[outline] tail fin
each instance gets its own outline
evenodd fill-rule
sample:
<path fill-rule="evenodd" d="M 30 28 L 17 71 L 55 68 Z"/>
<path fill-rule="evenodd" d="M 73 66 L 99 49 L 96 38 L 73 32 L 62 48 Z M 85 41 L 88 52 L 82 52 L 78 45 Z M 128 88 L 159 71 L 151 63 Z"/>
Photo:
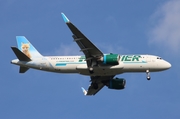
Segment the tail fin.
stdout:
<path fill-rule="evenodd" d="M 33 58 L 43 57 L 35 48 L 24 36 L 16 36 L 17 43 L 18 45 L 18 49 L 23 52 L 26 56 L 30 58 L 30 59 Z"/>

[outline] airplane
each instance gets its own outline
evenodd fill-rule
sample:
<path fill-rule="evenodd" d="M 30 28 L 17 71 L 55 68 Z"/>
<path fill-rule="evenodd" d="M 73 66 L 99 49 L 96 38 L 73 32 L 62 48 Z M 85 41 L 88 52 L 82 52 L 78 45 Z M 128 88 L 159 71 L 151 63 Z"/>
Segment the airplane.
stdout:
<path fill-rule="evenodd" d="M 80 51 L 84 53 L 84 56 L 45 56 L 41 55 L 31 43 L 23 36 L 16 36 L 17 43 L 18 47 L 11 47 L 18 59 L 11 60 L 11 63 L 20 66 L 19 73 L 24 73 L 30 68 L 44 71 L 60 73 L 78 73 L 78 74 L 90 76 L 91 80 L 90 81 L 91 83 L 87 91 L 81 86 L 84 95 L 95 95 L 99 91 L 106 85 L 109 89 L 114 89 L 119 90 L 124 89 L 127 81 L 123 78 L 115 78 L 115 75 L 122 74 L 122 73 L 141 72 L 146 73 L 147 80 L 150 80 L 150 72 L 156 72 L 166 70 L 170 68 L 171 64 L 158 56 L 152 55 L 139 55 L 135 54 L 131 55 L 122 55 L 110 53 L 109 54 L 105 54 L 100 50 L 67 18 L 64 13 L 61 13 L 63 19 L 71 31 L 73 35 L 72 36 L 74 40 L 80 48 Z"/>

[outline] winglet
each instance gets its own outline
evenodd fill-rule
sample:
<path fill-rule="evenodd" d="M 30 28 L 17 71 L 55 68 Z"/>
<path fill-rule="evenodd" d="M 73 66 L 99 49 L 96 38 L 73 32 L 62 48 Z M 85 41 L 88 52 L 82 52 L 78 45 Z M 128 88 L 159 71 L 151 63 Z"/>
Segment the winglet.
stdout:
<path fill-rule="evenodd" d="M 87 96 L 87 91 L 82 87 L 81 88 L 83 92 L 85 96 L 86 94 Z"/>
<path fill-rule="evenodd" d="M 62 16 L 66 24 L 67 23 L 71 21 L 66 17 L 64 13 L 61 13 Z"/>

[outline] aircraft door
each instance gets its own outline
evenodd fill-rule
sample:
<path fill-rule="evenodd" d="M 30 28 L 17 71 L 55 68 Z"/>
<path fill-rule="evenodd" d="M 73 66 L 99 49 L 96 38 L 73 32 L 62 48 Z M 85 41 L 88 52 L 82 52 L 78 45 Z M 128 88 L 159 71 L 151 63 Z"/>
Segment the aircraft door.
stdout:
<path fill-rule="evenodd" d="M 40 63 L 40 69 L 45 69 L 45 70 L 49 69 L 47 64 L 47 60 L 44 58 L 43 58 Z"/>

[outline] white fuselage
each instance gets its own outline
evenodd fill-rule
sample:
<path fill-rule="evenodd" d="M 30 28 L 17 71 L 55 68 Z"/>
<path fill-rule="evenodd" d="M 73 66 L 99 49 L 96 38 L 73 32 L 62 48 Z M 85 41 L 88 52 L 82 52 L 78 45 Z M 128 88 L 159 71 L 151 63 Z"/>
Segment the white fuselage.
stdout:
<path fill-rule="evenodd" d="M 11 63 L 25 67 L 32 68 L 40 70 L 53 72 L 60 73 L 78 73 L 83 75 L 87 75 L 102 76 L 115 75 L 127 72 L 146 72 L 146 70 L 153 72 L 165 70 L 171 67 L 171 64 L 157 56 L 152 55 L 121 55 L 121 57 L 118 65 L 108 65 L 104 64 L 96 66 L 93 67 L 94 73 L 92 74 L 89 73 L 89 70 L 86 63 L 85 58 L 84 56 L 48 56 L 41 58 L 31 59 L 33 60 L 28 62 L 26 61 L 20 61 L 17 59 L 11 61 Z"/>

